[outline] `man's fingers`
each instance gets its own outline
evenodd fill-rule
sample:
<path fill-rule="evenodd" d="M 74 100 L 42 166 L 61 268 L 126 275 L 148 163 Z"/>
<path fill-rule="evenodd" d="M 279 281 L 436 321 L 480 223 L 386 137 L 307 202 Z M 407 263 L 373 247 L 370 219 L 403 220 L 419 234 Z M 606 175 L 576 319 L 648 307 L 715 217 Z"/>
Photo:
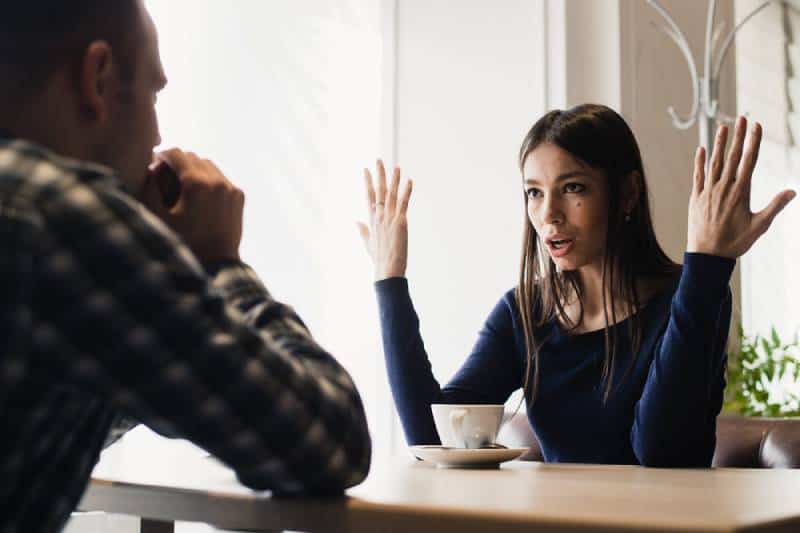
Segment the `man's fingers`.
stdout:
<path fill-rule="evenodd" d="M 736 120 L 735 130 L 732 142 L 721 178 L 724 181 L 729 182 L 735 179 L 736 177 L 742 155 L 743 146 L 747 129 L 747 121 L 742 115 Z"/>
<path fill-rule="evenodd" d="M 215 175 L 223 180 L 227 184 L 234 188 L 235 186 L 225 173 L 223 173 L 217 165 L 212 161 L 208 159 L 200 159 L 201 163 L 205 166 L 211 175 Z"/>
<path fill-rule="evenodd" d="M 705 164 L 706 154 L 705 149 L 701 146 L 699 146 L 696 151 L 694 169 L 694 184 L 695 192 L 699 193 L 703 191 L 705 178 Z"/>
<path fill-rule="evenodd" d="M 180 179 L 171 167 L 164 161 L 159 161 L 155 164 L 150 166 L 148 170 L 146 182 L 155 184 L 160 192 L 164 207 L 168 210 L 174 207 L 177 203 L 180 197 L 182 188 Z"/>
<path fill-rule="evenodd" d="M 407 212 L 408 208 L 413 187 L 413 181 L 410 179 L 408 179 L 404 187 L 401 195 L 399 201 L 398 213 L 404 216 Z"/>
<path fill-rule="evenodd" d="M 764 234 L 770 226 L 777 215 L 795 198 L 796 194 L 794 190 L 785 190 L 774 197 L 772 201 L 763 209 L 753 215 L 754 226 L 758 235 Z"/>
<path fill-rule="evenodd" d="M 168 150 L 156 153 L 153 157 L 157 160 L 163 161 L 169 165 L 177 174 L 181 174 L 188 170 L 192 163 L 188 153 L 176 148 L 173 148 Z"/>
<path fill-rule="evenodd" d="M 364 174 L 365 186 L 367 197 L 367 204 L 370 214 L 374 209 L 376 201 L 376 195 L 374 190 L 372 177 L 370 171 L 366 168 L 364 168 Z"/>
<path fill-rule="evenodd" d="M 386 200 L 386 206 L 387 212 L 390 216 L 394 215 L 397 202 L 397 198 L 401 172 L 399 167 L 395 167 L 393 171 L 392 179 L 388 190 L 388 194 Z"/>
<path fill-rule="evenodd" d="M 148 208 L 151 212 L 164 221 L 166 221 L 168 214 L 167 208 L 164 203 L 163 193 L 154 174 L 147 175 L 147 177 L 137 195 L 138 198 L 143 205 Z"/>
<path fill-rule="evenodd" d="M 708 187 L 716 183 L 720 178 L 724 156 L 725 148 L 727 140 L 727 126 L 721 125 L 718 129 L 714 144 L 714 146 L 706 182 L 704 186 Z"/>

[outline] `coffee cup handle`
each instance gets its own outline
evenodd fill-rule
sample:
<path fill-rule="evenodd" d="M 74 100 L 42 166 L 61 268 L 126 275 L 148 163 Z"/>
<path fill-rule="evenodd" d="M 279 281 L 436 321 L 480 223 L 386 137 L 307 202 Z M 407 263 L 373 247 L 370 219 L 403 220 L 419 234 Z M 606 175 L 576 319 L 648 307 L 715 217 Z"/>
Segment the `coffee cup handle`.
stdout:
<path fill-rule="evenodd" d="M 449 419 L 451 429 L 455 438 L 463 441 L 464 439 L 462 432 L 463 420 L 467 413 L 467 409 L 455 409 L 450 412 Z"/>

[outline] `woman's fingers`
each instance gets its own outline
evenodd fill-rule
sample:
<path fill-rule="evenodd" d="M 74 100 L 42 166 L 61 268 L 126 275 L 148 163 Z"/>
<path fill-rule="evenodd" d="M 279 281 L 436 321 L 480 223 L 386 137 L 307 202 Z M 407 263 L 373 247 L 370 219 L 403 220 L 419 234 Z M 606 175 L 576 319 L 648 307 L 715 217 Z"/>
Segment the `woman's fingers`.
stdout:
<path fill-rule="evenodd" d="M 378 176 L 377 192 L 375 206 L 375 210 L 376 220 L 379 222 L 384 219 L 386 196 L 387 187 L 386 184 L 386 174 L 384 165 L 382 160 L 378 159 L 376 164 L 377 168 Z"/>
<path fill-rule="evenodd" d="M 727 126 L 721 125 L 718 129 L 714 144 L 714 146 L 709 169 L 704 186 L 705 189 L 715 184 L 720 178 L 727 139 Z"/>
<path fill-rule="evenodd" d="M 378 182 L 377 189 L 377 196 L 376 200 L 378 205 L 385 205 L 387 189 L 387 183 L 385 167 L 383 162 L 380 158 L 377 161 Z"/>
<path fill-rule="evenodd" d="M 375 207 L 376 199 L 376 194 L 373 186 L 373 182 L 372 177 L 370 171 L 366 168 L 364 168 L 364 172 L 365 186 L 367 197 L 368 210 L 371 215 Z"/>
<path fill-rule="evenodd" d="M 735 130 L 732 142 L 721 178 L 722 182 L 731 183 L 736 177 L 742 155 L 743 146 L 747 129 L 747 120 L 741 115 L 737 120 L 735 126 Z"/>
<path fill-rule="evenodd" d="M 398 213 L 402 215 L 406 215 L 408 208 L 411 195 L 413 187 L 413 181 L 410 179 L 408 179 L 404 187 L 401 195 L 399 201 Z"/>
<path fill-rule="evenodd" d="M 696 151 L 694 170 L 694 186 L 696 193 L 702 192 L 704 188 L 705 176 L 705 166 L 706 154 L 705 149 L 701 146 L 699 146 Z"/>
<path fill-rule="evenodd" d="M 739 170 L 737 178 L 737 185 L 740 189 L 740 195 L 749 207 L 752 176 L 758 159 L 762 134 L 762 129 L 760 124 L 756 122 L 751 129 L 748 139 L 747 146 Z"/>
<path fill-rule="evenodd" d="M 796 194 L 794 190 L 785 190 L 774 197 L 772 201 L 763 209 L 753 215 L 752 226 L 758 236 L 766 232 L 777 215 L 795 198 Z"/>
<path fill-rule="evenodd" d="M 386 212 L 392 217 L 395 213 L 396 205 L 397 203 L 398 191 L 400 180 L 400 167 L 394 167 L 392 178 L 388 191 L 386 202 Z"/>
<path fill-rule="evenodd" d="M 374 222 L 380 222 L 393 219 L 395 215 L 406 214 L 414 184 L 408 179 L 400 192 L 401 172 L 399 167 L 394 167 L 391 182 L 387 189 L 385 168 L 382 160 L 378 159 L 377 167 L 378 177 L 376 192 L 370 171 L 365 167 L 364 172 L 364 179 L 368 205 L 371 215 L 380 214 L 370 220 Z"/>
<path fill-rule="evenodd" d="M 370 223 L 357 222 L 359 233 L 375 267 L 375 279 L 378 280 L 405 275 L 407 256 L 407 248 L 408 234 L 404 216 L 408 207 L 412 184 L 410 180 L 401 188 L 401 170 L 394 167 L 391 182 L 387 190 L 386 172 L 383 160 L 377 159 L 377 184 L 373 183 L 369 170 L 365 169 L 364 174 L 368 201 L 370 205 Z"/>
<path fill-rule="evenodd" d="M 368 252 L 370 251 L 369 246 L 370 232 L 369 227 L 365 224 L 361 222 L 356 222 L 357 226 L 362 239 L 366 247 Z"/>

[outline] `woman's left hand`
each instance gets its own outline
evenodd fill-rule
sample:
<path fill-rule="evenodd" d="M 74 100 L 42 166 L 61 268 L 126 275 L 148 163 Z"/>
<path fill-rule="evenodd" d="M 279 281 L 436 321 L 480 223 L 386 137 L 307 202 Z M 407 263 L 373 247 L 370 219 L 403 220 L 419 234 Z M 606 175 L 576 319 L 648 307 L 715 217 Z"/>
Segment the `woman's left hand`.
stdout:
<path fill-rule="evenodd" d="M 702 147 L 698 148 L 695 161 L 694 180 L 689 206 L 687 251 L 703 253 L 736 259 L 748 251 L 758 238 L 767 231 L 775 217 L 795 196 L 795 191 L 785 190 L 775 196 L 771 202 L 761 211 L 754 213 L 750 211 L 751 184 L 753 171 L 757 161 L 761 138 L 761 126 L 755 122 L 749 134 L 746 150 L 742 153 L 747 130 L 747 122 L 744 117 L 738 117 L 732 145 L 723 164 L 727 137 L 727 127 L 723 125 L 718 129 L 708 175 L 705 171 L 706 154 Z"/>

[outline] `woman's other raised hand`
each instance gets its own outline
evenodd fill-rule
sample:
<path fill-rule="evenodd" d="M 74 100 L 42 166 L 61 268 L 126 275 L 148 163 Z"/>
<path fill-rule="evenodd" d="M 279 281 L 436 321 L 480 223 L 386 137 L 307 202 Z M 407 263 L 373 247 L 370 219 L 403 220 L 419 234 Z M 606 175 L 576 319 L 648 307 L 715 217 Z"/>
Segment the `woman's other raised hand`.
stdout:
<path fill-rule="evenodd" d="M 748 251 L 758 238 L 766 232 L 777 215 L 796 196 L 793 190 L 785 190 L 776 195 L 764 209 L 755 213 L 750 210 L 752 176 L 758 157 L 762 131 L 760 124 L 754 123 L 747 136 L 747 120 L 740 116 L 736 122 L 733 141 L 726 158 L 725 151 L 728 133 L 728 126 L 720 126 L 716 136 L 711 162 L 707 174 L 705 170 L 706 153 L 702 147 L 698 148 L 695 159 L 694 180 L 689 205 L 687 251 L 703 253 L 736 259 Z"/>
<path fill-rule="evenodd" d="M 391 181 L 387 188 L 386 170 L 382 161 L 377 160 L 377 189 L 369 169 L 364 168 L 364 175 L 369 214 L 369 224 L 358 223 L 359 231 L 375 267 L 375 281 L 395 277 L 404 277 L 407 264 L 408 236 L 407 225 L 407 212 L 413 184 L 411 180 L 407 180 L 400 192 L 401 172 L 398 166 L 394 168 Z"/>

